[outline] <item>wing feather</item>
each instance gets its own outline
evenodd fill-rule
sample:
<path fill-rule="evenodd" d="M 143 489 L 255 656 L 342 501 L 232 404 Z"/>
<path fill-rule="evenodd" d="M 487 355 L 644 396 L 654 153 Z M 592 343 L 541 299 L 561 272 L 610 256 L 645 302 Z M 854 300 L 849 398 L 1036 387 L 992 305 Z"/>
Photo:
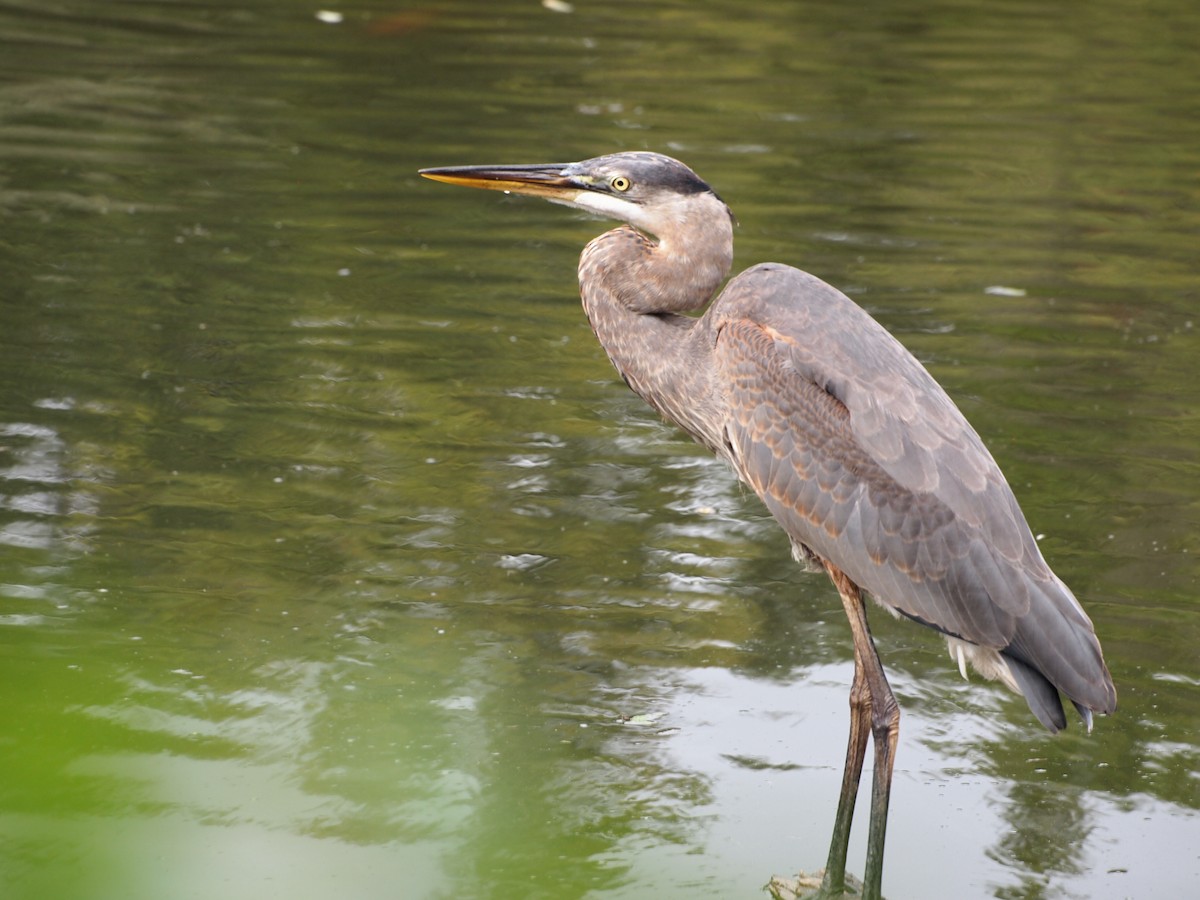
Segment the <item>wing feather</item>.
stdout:
<path fill-rule="evenodd" d="M 1115 708 L 1115 695 L 1090 622 L 1070 591 L 1051 573 L 1001 472 L 982 441 L 940 386 L 906 349 L 851 300 L 815 277 L 791 268 L 770 264 L 752 268 L 732 282 L 713 307 L 714 356 L 725 400 L 725 437 L 732 449 L 731 462 L 797 544 L 838 567 L 882 603 L 914 619 L 1015 661 L 1016 677 L 1042 722 L 1057 722 L 1040 682 L 1048 680 L 1080 704 L 1103 712 Z"/>

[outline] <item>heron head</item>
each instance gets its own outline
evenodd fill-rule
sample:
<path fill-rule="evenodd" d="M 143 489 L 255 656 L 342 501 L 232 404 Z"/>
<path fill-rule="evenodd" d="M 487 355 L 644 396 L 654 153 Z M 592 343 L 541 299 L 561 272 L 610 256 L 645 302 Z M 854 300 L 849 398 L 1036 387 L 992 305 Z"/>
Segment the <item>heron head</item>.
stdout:
<path fill-rule="evenodd" d="M 419 174 L 430 179 L 473 187 L 532 195 L 631 224 L 663 239 L 677 232 L 686 222 L 702 213 L 723 215 L 732 221 L 729 210 L 708 184 L 687 166 L 671 157 L 651 152 L 623 152 L 565 164 L 475 166 L 422 169 Z"/>

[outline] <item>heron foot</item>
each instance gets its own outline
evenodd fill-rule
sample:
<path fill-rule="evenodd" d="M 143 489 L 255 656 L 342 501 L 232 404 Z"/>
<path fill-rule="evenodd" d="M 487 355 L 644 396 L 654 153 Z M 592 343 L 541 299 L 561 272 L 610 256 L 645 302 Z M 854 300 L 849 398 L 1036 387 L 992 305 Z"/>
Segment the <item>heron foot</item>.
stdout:
<path fill-rule="evenodd" d="M 823 888 L 824 869 L 812 873 L 798 873 L 795 877 L 773 876 L 765 888 L 774 900 L 839 900 L 839 898 L 861 898 L 863 886 L 861 881 L 847 873 L 843 890 L 834 892 L 826 892 Z"/>

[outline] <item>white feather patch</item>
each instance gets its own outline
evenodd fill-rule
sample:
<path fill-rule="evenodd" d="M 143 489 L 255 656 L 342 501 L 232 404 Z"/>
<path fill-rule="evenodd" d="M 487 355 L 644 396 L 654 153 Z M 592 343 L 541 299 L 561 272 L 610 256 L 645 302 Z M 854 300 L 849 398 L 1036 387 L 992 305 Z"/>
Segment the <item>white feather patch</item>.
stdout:
<path fill-rule="evenodd" d="M 1018 694 L 1021 692 L 1005 660 L 997 651 L 951 637 L 946 637 L 951 658 L 957 661 L 960 671 L 966 678 L 966 663 L 986 679 L 999 681 Z"/>

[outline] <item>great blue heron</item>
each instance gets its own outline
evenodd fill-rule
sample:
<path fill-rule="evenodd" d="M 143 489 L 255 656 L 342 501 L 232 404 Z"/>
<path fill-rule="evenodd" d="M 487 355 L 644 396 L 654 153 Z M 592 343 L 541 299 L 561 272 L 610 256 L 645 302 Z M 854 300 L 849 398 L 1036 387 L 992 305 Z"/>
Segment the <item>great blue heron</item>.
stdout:
<path fill-rule="evenodd" d="M 734 278 L 701 316 L 688 315 L 707 305 L 732 265 L 733 217 L 709 185 L 680 161 L 656 153 L 628 151 L 569 164 L 424 168 L 422 176 L 453 184 L 534 195 L 627 223 L 592 240 L 581 254 L 578 270 L 583 306 L 596 336 L 625 382 L 651 406 L 725 461 L 765 504 L 789 536 L 796 558 L 826 571 L 840 594 L 851 628 L 855 658 L 847 762 L 820 896 L 839 896 L 845 889 L 846 848 L 869 732 L 874 738 L 875 760 L 864 896 L 879 897 L 888 801 L 900 714 L 869 633 L 863 590 L 888 610 L 942 632 L 964 676 L 967 664 L 1024 695 L 1033 713 L 1052 732 L 1066 727 L 1059 691 L 1068 697 L 1091 730 L 1093 712 L 1112 713 L 1117 696 L 1091 622 L 1071 592 L 1048 566 L 1002 473 L 979 437 L 938 383 L 900 343 L 847 296 L 810 274 L 778 263 L 758 264 Z"/>

